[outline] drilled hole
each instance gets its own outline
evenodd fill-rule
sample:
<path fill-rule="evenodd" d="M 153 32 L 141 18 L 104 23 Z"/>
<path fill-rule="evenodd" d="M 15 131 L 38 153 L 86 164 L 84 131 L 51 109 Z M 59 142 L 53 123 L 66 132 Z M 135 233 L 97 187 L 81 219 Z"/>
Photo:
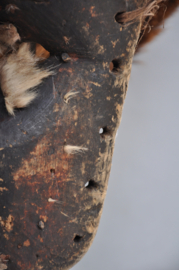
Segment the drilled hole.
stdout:
<path fill-rule="evenodd" d="M 82 236 L 78 235 L 76 235 L 74 239 L 74 242 L 78 243 L 82 240 Z"/>
<path fill-rule="evenodd" d="M 17 248 L 20 249 L 22 246 L 22 244 L 18 244 Z"/>
<path fill-rule="evenodd" d="M 36 254 L 36 258 L 39 258 L 40 257 L 39 254 Z"/>
<path fill-rule="evenodd" d="M 109 69 L 111 69 L 109 70 L 115 73 L 119 73 L 121 64 L 121 61 L 118 59 L 113 59 L 110 63 Z"/>
<path fill-rule="evenodd" d="M 109 138 L 113 137 L 112 136 L 112 133 L 110 129 L 107 127 L 102 127 L 104 128 L 100 128 L 99 133 L 100 135 L 103 139 L 108 137 Z"/>
<path fill-rule="evenodd" d="M 93 189 L 98 187 L 98 185 L 94 180 L 90 180 L 86 182 L 85 187 L 89 189 Z"/>
<path fill-rule="evenodd" d="M 61 57 L 64 62 L 69 62 L 71 60 L 70 56 L 66 53 L 62 53 Z"/>
<path fill-rule="evenodd" d="M 118 12 L 115 16 L 115 18 L 116 22 L 122 25 L 124 25 L 124 20 L 123 22 L 124 18 L 123 18 L 125 13 L 127 12 L 124 11 L 122 12 Z"/>
<path fill-rule="evenodd" d="M 55 169 L 50 169 L 51 176 L 54 177 L 55 173 Z"/>
<path fill-rule="evenodd" d="M 101 129 L 100 127 L 99 134 L 103 134 L 104 131 L 102 127 Z"/>

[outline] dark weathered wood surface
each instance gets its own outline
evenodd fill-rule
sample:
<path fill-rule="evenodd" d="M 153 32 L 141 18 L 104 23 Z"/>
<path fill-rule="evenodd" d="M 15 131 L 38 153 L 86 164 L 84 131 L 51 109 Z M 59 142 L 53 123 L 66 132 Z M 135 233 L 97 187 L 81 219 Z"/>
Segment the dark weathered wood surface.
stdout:
<path fill-rule="evenodd" d="M 114 18 L 117 12 L 126 10 L 126 1 L 82 0 L 23 1 L 17 0 L 10 1 L 0 0 L 0 15 L 1 21 L 9 21 L 17 27 L 23 41 L 32 41 L 40 43 L 54 55 L 46 62 L 56 66 L 56 75 L 46 80 L 39 88 L 38 98 L 26 109 L 18 110 L 14 119 L 6 113 L 2 93 L 0 97 L 0 249 L 2 262 L 8 258 L 7 266 L 9 270 L 68 269 L 82 257 L 89 247 L 95 235 L 99 222 L 106 193 L 116 132 L 119 125 L 130 74 L 132 59 L 140 30 L 140 24 L 136 23 L 125 28 L 118 24 Z M 80 146 L 86 148 L 83 152 L 71 155 L 64 152 L 64 145 Z M 62 61 L 61 53 L 69 53 L 71 60 L 67 62 Z M 135 4 L 132 0 L 127 2 L 129 10 L 135 8 Z M 77 92 L 68 101 L 65 95 L 70 92 Z M 7 11 L 7 4 L 13 4 L 19 9 L 11 9 Z"/>

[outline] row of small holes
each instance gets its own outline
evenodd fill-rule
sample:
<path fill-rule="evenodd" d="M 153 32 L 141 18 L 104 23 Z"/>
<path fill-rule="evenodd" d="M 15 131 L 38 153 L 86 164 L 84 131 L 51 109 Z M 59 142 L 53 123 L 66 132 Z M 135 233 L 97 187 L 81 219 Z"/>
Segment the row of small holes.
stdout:
<path fill-rule="evenodd" d="M 91 179 L 85 183 L 85 188 L 90 189 L 94 189 L 98 188 L 98 183 L 95 181 Z M 104 138 L 105 136 L 110 134 L 110 130 L 106 127 L 102 128 L 100 128 L 99 133 L 101 136 L 102 137 Z M 82 240 L 83 236 L 77 235 L 76 235 L 73 240 L 74 240 L 75 243 L 79 243 Z M 50 169 L 50 172 L 52 176 L 53 178 L 55 174 L 55 169 L 51 168 L 53 169 Z"/>
<path fill-rule="evenodd" d="M 117 60 L 113 60 L 110 64 L 110 70 L 114 72 L 118 72 L 118 70 L 120 66 L 119 61 Z M 85 188 L 90 189 L 94 189 L 98 187 L 98 185 L 94 180 L 90 180 L 86 182 L 85 187 Z M 107 134 L 108 136 L 110 132 L 107 127 L 103 127 L 105 128 L 100 128 L 99 133 L 103 139 Z M 79 235 L 76 235 L 74 238 L 74 242 L 79 243 L 82 239 L 83 237 Z M 50 172 L 52 176 L 53 178 L 55 174 L 55 169 L 50 169 Z M 37 257 L 39 256 L 37 255 L 36 255 Z"/>
<path fill-rule="evenodd" d="M 115 59 L 111 61 L 109 68 L 113 73 L 118 73 L 120 70 L 120 64 L 121 64 L 119 59 Z M 98 185 L 94 180 L 90 180 L 86 182 L 85 187 L 85 188 L 89 189 L 93 189 L 98 187 Z M 110 130 L 106 127 L 102 128 L 100 128 L 99 133 L 103 139 L 106 135 L 111 135 Z M 76 235 L 74 238 L 74 242 L 79 243 L 82 239 L 83 237 L 79 235 Z M 117 22 L 122 24 L 122 22 L 120 22 L 118 18 L 119 18 L 122 13 L 117 13 L 115 17 L 115 19 Z M 66 62 L 70 61 L 70 58 L 66 57 L 69 55 L 65 54 L 64 55 L 65 59 L 61 58 L 65 61 L 63 62 Z M 51 170 L 50 168 L 50 172 L 51 174 L 53 178 L 55 174 L 55 169 L 52 168 Z M 37 254 L 36 253 L 36 257 L 39 258 L 39 255 Z"/>
<path fill-rule="evenodd" d="M 85 187 L 85 188 L 90 189 L 97 188 L 98 186 L 98 185 L 94 180 L 90 180 L 86 182 Z M 77 243 L 81 241 L 83 237 L 79 235 L 76 235 L 74 239 L 75 240 L 73 241 Z M 51 174 L 53 178 L 55 174 L 55 169 L 50 169 L 50 172 Z M 36 256 L 38 257 L 37 254 Z"/>
<path fill-rule="evenodd" d="M 120 66 L 121 64 L 119 59 L 115 59 L 111 61 L 109 69 L 111 69 L 109 70 L 115 73 L 118 73 L 120 70 Z M 100 128 L 99 133 L 102 138 L 104 138 L 106 136 L 111 136 L 111 131 L 106 127 L 102 127 L 104 128 Z M 94 189 L 98 187 L 98 185 L 94 180 L 90 180 L 86 182 L 85 187 L 85 188 L 90 189 Z M 79 242 L 82 240 L 82 236 L 78 235 L 76 235 L 74 239 L 74 242 L 78 243 Z M 118 16 L 122 13 L 117 13 L 115 17 L 116 21 L 118 22 L 117 20 Z"/>
<path fill-rule="evenodd" d="M 110 71 L 116 74 L 120 72 L 120 69 L 121 63 L 120 59 L 114 59 L 110 62 L 109 69 Z M 115 16 L 115 18 L 116 22 L 122 25 L 124 25 L 122 21 L 120 21 L 120 19 L 121 15 L 125 12 L 118 12 Z"/>
<path fill-rule="evenodd" d="M 86 182 L 85 187 L 89 189 L 96 188 L 98 187 L 98 185 L 94 180 L 90 180 Z M 55 169 L 50 169 L 50 172 L 52 176 L 53 178 L 55 174 Z"/>

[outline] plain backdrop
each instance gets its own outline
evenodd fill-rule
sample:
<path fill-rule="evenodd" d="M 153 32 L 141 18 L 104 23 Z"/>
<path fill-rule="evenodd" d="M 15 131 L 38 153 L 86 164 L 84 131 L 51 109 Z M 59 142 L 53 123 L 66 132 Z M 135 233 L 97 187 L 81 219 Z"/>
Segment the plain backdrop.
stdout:
<path fill-rule="evenodd" d="M 179 270 L 179 29 L 179 10 L 165 22 L 163 32 L 135 56 L 128 90 L 123 112 L 122 121 L 117 135 L 109 184 L 102 217 L 96 237 L 90 249 L 80 262 L 71 269 L 76 270 L 146 270 Z"/>

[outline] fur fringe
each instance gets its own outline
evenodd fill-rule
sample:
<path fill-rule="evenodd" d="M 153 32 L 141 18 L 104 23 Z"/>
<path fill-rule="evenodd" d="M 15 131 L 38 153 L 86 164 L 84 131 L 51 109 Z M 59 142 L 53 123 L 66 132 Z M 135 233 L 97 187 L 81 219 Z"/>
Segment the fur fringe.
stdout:
<path fill-rule="evenodd" d="M 83 147 L 79 146 L 65 145 L 64 147 L 64 151 L 68 154 L 73 154 L 82 153 L 88 150 L 88 148 Z"/>
<path fill-rule="evenodd" d="M 49 68 L 47 69 L 39 68 L 38 65 L 40 58 L 31 52 L 29 43 L 23 43 L 19 46 L 17 50 L 13 47 L 17 44 L 16 43 L 20 38 L 15 27 L 12 25 L 6 25 L 0 25 L 0 49 L 3 54 L 0 59 L 0 79 L 1 89 L 4 95 L 6 108 L 10 115 L 14 115 L 14 108 L 23 108 L 27 106 L 36 98 L 37 94 L 34 90 L 34 88 L 41 84 L 43 79 L 55 73 Z M 8 52 L 8 48 L 11 48 L 11 53 Z M 1 45 L 4 41 L 5 47 Z"/>
<path fill-rule="evenodd" d="M 79 92 L 77 90 L 76 92 L 74 91 L 75 92 L 71 91 L 69 92 L 66 94 L 65 93 L 64 99 L 65 103 L 68 103 L 70 99 L 76 96 Z"/>
<path fill-rule="evenodd" d="M 126 12 L 118 13 L 115 18 L 117 22 L 125 25 L 129 25 L 139 20 L 141 20 L 143 23 L 148 16 L 148 19 L 146 23 L 144 23 L 143 28 L 146 28 L 147 24 L 156 13 L 160 6 L 161 2 L 163 2 L 166 0 L 149 0 L 151 1 L 147 1 L 147 3 L 142 7 L 132 11 Z"/>

